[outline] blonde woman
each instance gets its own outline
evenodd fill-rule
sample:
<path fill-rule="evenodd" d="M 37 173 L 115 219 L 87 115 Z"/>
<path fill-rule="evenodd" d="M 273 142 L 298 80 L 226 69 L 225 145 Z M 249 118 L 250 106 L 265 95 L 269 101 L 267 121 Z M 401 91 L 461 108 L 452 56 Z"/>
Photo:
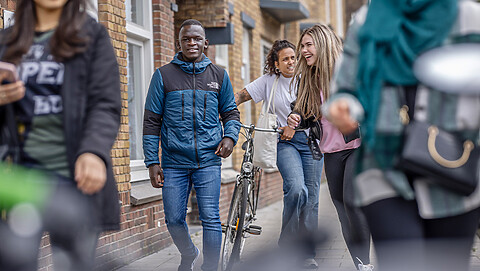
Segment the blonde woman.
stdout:
<path fill-rule="evenodd" d="M 329 88 L 335 62 L 342 51 L 342 43 L 340 39 L 327 25 L 317 24 L 303 31 L 297 49 L 297 57 L 299 61 L 295 71 L 295 78 L 298 85 L 297 101 L 292 113 L 288 119 L 289 126 L 293 128 L 311 128 L 309 138 L 310 145 L 314 154 L 320 152 L 324 154 L 325 171 L 331 197 L 339 217 L 344 238 L 352 258 L 356 267 L 362 270 L 372 270 L 373 266 L 369 264 L 370 235 L 366 221 L 359 209 L 353 206 L 353 193 L 352 180 L 354 168 L 354 152 L 360 145 L 361 141 L 355 134 L 344 136 L 329 122 L 322 115 L 321 108 L 323 101 L 329 97 Z"/>

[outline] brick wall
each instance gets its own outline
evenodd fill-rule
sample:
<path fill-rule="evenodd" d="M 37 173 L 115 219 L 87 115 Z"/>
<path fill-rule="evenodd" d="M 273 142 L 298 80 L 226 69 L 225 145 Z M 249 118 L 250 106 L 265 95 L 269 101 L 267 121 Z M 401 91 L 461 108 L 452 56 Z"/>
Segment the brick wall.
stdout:
<path fill-rule="evenodd" d="M 229 17 L 228 13 L 227 4 L 227 0 L 217 0 L 213 1 L 197 0 L 178 0 L 177 3 L 179 6 L 179 11 L 175 16 L 176 24 L 180 24 L 184 20 L 192 18 L 199 20 L 205 27 L 225 27 Z"/>
<path fill-rule="evenodd" d="M 128 110 L 127 67 L 126 21 L 125 4 L 123 0 L 98 0 L 98 21 L 106 27 L 111 38 L 119 66 L 120 76 L 122 105 L 121 118 L 121 124 L 116 141 L 111 152 L 113 167 L 122 208 L 121 217 L 121 227 L 124 228 L 129 221 L 125 212 L 125 210 L 130 203 L 130 173 L 129 142 Z M 121 232 L 117 233 L 103 233 L 99 239 L 97 254 L 99 255 L 99 263 L 107 265 L 114 259 L 113 255 L 123 248 L 116 245 L 115 241 L 123 242 L 125 233 Z"/>
<path fill-rule="evenodd" d="M 175 54 L 175 47 L 174 24 L 174 13 L 170 7 L 172 3 L 175 3 L 175 0 L 152 0 L 153 10 L 153 25 L 154 47 L 154 67 L 158 68 L 170 62 Z"/>
<path fill-rule="evenodd" d="M 135 260 L 155 252 L 171 244 L 172 241 L 164 221 L 163 203 L 161 200 L 133 207 L 130 203 L 130 170 L 128 166 L 130 162 L 128 150 L 129 145 L 128 138 L 128 113 L 126 69 L 127 65 L 126 54 L 125 6 L 123 1 L 102 0 L 99 4 L 99 11 L 106 9 L 106 13 L 111 14 L 112 10 L 114 16 L 106 15 L 107 19 L 115 17 L 116 25 L 108 24 L 113 27 L 112 31 L 121 33 L 118 39 L 124 48 L 118 48 L 117 52 L 125 61 L 119 59 L 120 69 L 125 69 L 121 80 L 124 85 L 122 92 L 122 100 L 124 107 L 122 111 L 122 125 L 125 124 L 125 129 L 119 132 L 125 132 L 125 137 L 119 137 L 111 156 L 123 167 L 127 167 L 126 178 L 121 178 L 123 171 L 115 171 L 120 195 L 122 200 L 121 215 L 121 227 L 120 231 L 103 235 L 100 239 L 97 250 L 97 262 L 100 270 L 109 270 L 129 263 Z M 154 65 L 155 69 L 170 62 L 175 53 L 174 42 L 174 13 L 171 9 L 171 4 L 176 2 L 172 0 L 152 0 L 153 43 Z M 122 153 L 115 150 L 117 145 L 122 149 Z M 112 37 L 114 45 L 117 36 L 115 33 Z M 119 4 L 111 8 L 106 6 L 111 4 Z M 101 8 L 103 2 L 105 7 Z M 118 16 L 115 12 L 120 12 Z M 126 156 L 121 155 L 126 152 Z"/>
<path fill-rule="evenodd" d="M 10 11 L 14 11 L 15 10 L 16 2 L 17 1 L 11 0 L 0 0 L 0 9 L 5 9 Z M 2 23 L 1 28 L 3 28 L 3 12 L 2 15 Z"/>

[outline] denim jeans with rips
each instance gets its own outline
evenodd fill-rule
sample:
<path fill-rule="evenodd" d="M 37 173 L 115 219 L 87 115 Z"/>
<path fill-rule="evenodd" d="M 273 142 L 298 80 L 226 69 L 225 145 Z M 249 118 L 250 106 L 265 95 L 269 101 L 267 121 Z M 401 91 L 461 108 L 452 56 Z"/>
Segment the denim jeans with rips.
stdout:
<path fill-rule="evenodd" d="M 192 187 L 195 189 L 199 212 L 199 217 L 202 222 L 203 232 L 203 255 L 204 261 L 201 269 L 205 271 L 217 270 L 222 239 L 222 232 L 219 211 L 219 203 L 221 180 L 221 166 L 210 166 L 205 168 L 193 169 L 164 168 L 164 174 L 165 180 L 162 194 L 163 198 L 165 217 L 168 230 L 171 235 L 174 242 L 182 256 L 191 256 L 195 254 L 195 247 L 190 237 L 186 220 L 188 198 Z"/>

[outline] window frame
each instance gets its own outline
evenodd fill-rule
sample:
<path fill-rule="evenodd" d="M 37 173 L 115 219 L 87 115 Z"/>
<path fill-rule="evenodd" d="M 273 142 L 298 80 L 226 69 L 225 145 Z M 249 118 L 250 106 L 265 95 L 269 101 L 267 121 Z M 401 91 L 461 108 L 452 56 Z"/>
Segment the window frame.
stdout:
<path fill-rule="evenodd" d="M 140 2 L 142 5 L 142 12 L 141 17 L 143 20 L 142 24 L 138 24 L 135 22 L 127 20 L 128 17 L 126 13 L 127 28 L 128 24 L 133 25 L 135 25 L 141 28 L 145 28 L 151 30 L 152 20 L 152 13 L 149 11 L 152 11 L 152 0 L 141 0 Z M 127 1 L 124 1 L 125 5 L 125 8 L 127 8 Z M 132 0 L 130 2 L 134 1 L 136 0 Z"/>
<path fill-rule="evenodd" d="M 265 55 L 264 50 L 266 48 L 268 48 L 268 52 L 269 51 L 273 44 L 270 42 L 262 38 L 260 42 L 260 74 L 263 75 L 264 70 L 265 62 L 267 55 Z"/>
<path fill-rule="evenodd" d="M 250 76 L 251 64 L 250 56 L 251 40 L 252 39 L 251 34 L 251 30 L 245 26 L 243 26 L 242 31 L 242 56 L 241 77 L 244 87 L 252 81 Z M 252 100 L 243 103 L 244 107 L 245 124 L 253 123 L 252 114 Z"/>
<path fill-rule="evenodd" d="M 90 0 L 90 4 L 92 5 L 87 5 L 87 9 L 86 9 L 88 14 L 93 17 L 97 22 L 98 20 L 98 0 Z M 94 9 L 91 9 L 92 8 Z"/>
<path fill-rule="evenodd" d="M 143 117 L 144 105 L 147 94 L 149 83 L 154 70 L 154 58 L 153 47 L 152 4 L 152 0 L 141 1 L 143 10 L 143 26 L 130 21 L 126 21 L 127 39 L 127 43 L 133 44 L 139 46 L 142 48 L 141 52 L 142 56 L 140 60 L 142 72 L 138 74 L 144 74 L 138 77 L 141 79 L 141 88 L 138 96 L 140 96 L 141 100 L 142 108 L 135 109 L 142 117 L 140 123 L 143 123 Z M 144 164 L 143 159 L 130 159 L 130 167 L 131 183 L 136 182 L 149 180 L 148 170 Z M 142 126 L 135 128 L 141 130 Z M 133 139 L 129 138 L 129 142 Z"/>
<path fill-rule="evenodd" d="M 229 68 L 229 48 L 227 44 L 217 44 L 219 45 L 215 45 L 215 61 L 216 65 L 224 69 L 228 72 Z M 222 158 L 222 170 L 227 169 L 233 168 L 233 162 L 231 154 L 230 156 L 226 158 Z"/>

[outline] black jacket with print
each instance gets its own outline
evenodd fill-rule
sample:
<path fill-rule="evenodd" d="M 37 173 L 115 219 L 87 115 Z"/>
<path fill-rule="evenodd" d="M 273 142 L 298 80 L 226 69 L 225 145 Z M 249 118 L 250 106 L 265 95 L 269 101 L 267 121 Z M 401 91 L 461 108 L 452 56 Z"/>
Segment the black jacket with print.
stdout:
<path fill-rule="evenodd" d="M 112 230 L 119 229 L 120 216 L 120 208 L 117 187 L 113 173 L 110 152 L 117 135 L 120 123 L 121 105 L 119 71 L 117 60 L 107 31 L 103 26 L 88 16 L 82 29 L 89 36 L 89 42 L 86 51 L 64 61 L 65 69 L 64 81 L 61 92 L 64 110 L 63 114 L 67 154 L 70 173 L 73 177 L 76 159 L 83 153 L 92 153 L 98 156 L 105 162 L 107 169 L 107 181 L 102 190 L 90 197 L 90 199 L 94 205 L 96 213 L 92 214 L 103 230 Z M 0 41 L 4 41 L 9 29 L 0 32 Z M 0 130 L 3 130 L 6 123 L 0 119 Z M 0 52 L 4 51 L 6 45 L 0 44 Z M 4 111 L 5 107 L 0 107 L 0 112 Z"/>

